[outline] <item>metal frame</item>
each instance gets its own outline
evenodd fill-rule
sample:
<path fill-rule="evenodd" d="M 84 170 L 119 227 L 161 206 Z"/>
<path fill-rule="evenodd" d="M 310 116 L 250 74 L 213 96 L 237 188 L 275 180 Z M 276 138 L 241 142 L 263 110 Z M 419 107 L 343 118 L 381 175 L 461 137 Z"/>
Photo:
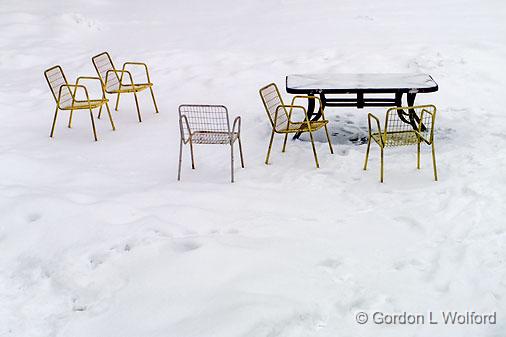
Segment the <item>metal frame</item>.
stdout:
<path fill-rule="evenodd" d="M 193 144 L 226 144 L 230 145 L 231 157 L 231 182 L 234 183 L 234 155 L 233 146 L 236 140 L 238 141 L 241 161 L 241 167 L 244 168 L 243 154 L 241 140 L 241 117 L 235 117 L 232 128 L 230 128 L 229 116 L 227 108 L 222 105 L 196 105 L 184 104 L 179 106 L 179 122 L 181 139 L 180 142 L 178 171 L 178 182 L 181 178 L 182 154 L 183 144 L 190 144 L 190 149 L 192 169 L 195 169 L 195 165 Z"/>
<path fill-rule="evenodd" d="M 116 99 L 115 110 L 118 111 L 120 98 L 120 94 L 125 93 L 133 93 L 135 101 L 139 122 L 142 122 L 137 93 L 149 88 L 155 109 L 155 113 L 159 113 L 153 90 L 153 84 L 150 79 L 148 67 L 145 63 L 139 62 L 125 62 L 123 65 L 121 70 L 116 69 L 108 52 L 103 52 L 92 57 L 92 62 L 102 83 L 105 92 L 109 94 L 115 94 L 117 95 Z M 138 83 L 134 82 L 131 72 L 126 69 L 130 66 L 140 66 L 144 67 L 147 83 Z M 129 83 L 124 83 L 123 81 L 125 73 L 129 79 Z"/>
<path fill-rule="evenodd" d="M 68 128 L 72 128 L 72 119 L 74 110 L 80 110 L 89 109 L 94 139 L 96 141 L 98 140 L 96 130 L 92 109 L 99 107 L 99 114 L 101 113 L 103 105 L 105 104 L 113 131 L 116 129 L 108 106 L 108 100 L 105 96 L 102 85 L 100 86 L 102 90 L 102 99 L 90 99 L 90 97 L 86 86 L 78 84 L 82 80 L 97 80 L 101 83 L 99 78 L 97 77 L 84 76 L 78 77 L 75 84 L 69 84 L 60 65 L 56 65 L 44 71 L 44 75 L 49 86 L 56 103 L 56 108 L 50 134 L 51 139 L 53 137 L 58 113 L 58 110 L 70 110 Z M 78 89 L 82 89 L 87 100 L 80 100 L 76 99 Z"/>
<path fill-rule="evenodd" d="M 434 129 L 436 113 L 436 107 L 433 105 L 420 105 L 422 106 L 396 107 L 387 110 L 383 132 L 381 130 L 380 122 L 379 118 L 370 113 L 368 115 L 368 124 L 369 134 L 365 160 L 363 169 L 367 170 L 371 139 L 372 139 L 380 146 L 380 181 L 383 182 L 384 174 L 384 148 L 389 147 L 412 145 L 417 144 L 417 169 L 420 169 L 420 149 L 422 141 L 431 146 L 432 150 L 432 162 L 435 182 L 438 180 L 436 164 L 434 138 Z M 411 124 L 406 123 L 399 117 L 406 113 L 406 109 L 417 116 L 419 121 L 416 130 L 411 129 Z M 373 118 L 375 120 L 377 132 L 373 132 L 372 122 Z"/>
<path fill-rule="evenodd" d="M 300 95 L 293 97 L 291 104 L 287 105 L 284 104 L 278 88 L 275 83 L 271 83 L 258 90 L 271 124 L 272 130 L 267 154 L 265 162 L 267 166 L 275 133 L 285 134 L 282 151 L 285 153 L 288 134 L 293 133 L 309 132 L 314 157 L 317 169 L 319 164 L 313 137 L 313 132 L 323 127 L 325 131 L 331 155 L 333 151 L 327 127 L 328 122 L 325 118 L 324 113 L 324 106 L 319 98 L 312 96 L 306 96 Z M 311 101 L 318 100 L 320 103 L 320 109 L 323 119 L 319 121 L 311 121 L 307 110 L 303 106 L 295 105 L 296 100 L 302 98 Z M 300 122 L 292 121 L 292 113 L 296 109 L 301 109 L 304 113 L 304 121 Z M 287 112 L 286 108 L 289 108 L 289 112 Z M 279 110 L 282 110 L 281 115 Z"/>
<path fill-rule="evenodd" d="M 299 89 L 288 87 L 288 75 L 285 80 L 286 92 L 293 94 L 304 94 L 313 97 L 320 96 L 320 102 L 324 105 L 314 114 L 315 106 L 315 99 L 309 99 L 307 111 L 311 121 L 316 121 L 322 117 L 321 111 L 326 107 L 355 107 L 359 109 L 366 107 L 391 107 L 393 106 L 402 107 L 402 98 L 403 94 L 407 94 L 407 106 L 414 106 L 415 99 L 417 93 L 428 93 L 438 91 L 438 85 L 425 88 L 337 88 L 327 89 L 323 88 L 317 89 Z M 418 126 L 417 116 L 411 111 L 407 114 L 398 114 L 402 121 L 411 125 L 415 131 Z M 337 95 L 339 94 L 355 94 L 357 98 L 330 98 L 325 95 Z M 395 97 L 367 98 L 364 96 L 368 94 L 391 94 Z M 301 133 L 297 133 L 293 139 L 299 138 Z M 431 79 L 435 82 L 430 75 L 428 75 Z"/>

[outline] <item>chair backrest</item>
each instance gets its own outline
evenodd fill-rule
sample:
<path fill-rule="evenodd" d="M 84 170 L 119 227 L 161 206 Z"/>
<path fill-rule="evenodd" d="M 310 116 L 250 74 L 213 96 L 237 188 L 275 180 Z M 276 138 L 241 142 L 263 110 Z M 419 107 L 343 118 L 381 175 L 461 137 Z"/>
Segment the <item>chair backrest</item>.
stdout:
<path fill-rule="evenodd" d="M 384 137 L 386 146 L 395 146 L 408 145 L 416 142 L 417 138 L 412 137 L 419 137 L 412 132 L 416 131 L 422 140 L 429 144 L 432 144 L 433 138 L 436 109 L 435 105 L 420 105 L 422 106 L 402 107 L 396 107 L 388 109 L 386 115 Z"/>
<path fill-rule="evenodd" d="M 60 88 L 64 85 L 68 84 L 67 80 L 60 65 L 55 66 L 45 70 L 44 74 L 51 91 L 56 102 L 61 106 L 68 105 L 68 103 L 72 101 L 72 93 L 68 87 L 62 87 L 61 92 L 60 100 L 58 103 L 58 98 L 60 94 Z"/>
<path fill-rule="evenodd" d="M 230 126 L 228 112 L 227 108 L 222 105 L 179 105 L 179 112 L 181 127 L 181 136 L 185 139 L 189 136 L 188 131 L 182 116 L 185 115 L 192 133 L 198 132 L 217 133 L 230 133 Z"/>
<path fill-rule="evenodd" d="M 279 105 L 284 105 L 282 98 L 278 89 L 275 83 L 270 83 L 270 84 L 260 89 L 259 92 L 264 106 L 272 126 L 274 130 L 282 129 L 287 127 L 288 115 L 287 110 L 283 107 L 278 109 Z M 276 110 L 278 110 L 277 117 L 276 114 Z"/>
<path fill-rule="evenodd" d="M 108 52 L 104 52 L 99 54 L 92 57 L 92 61 L 97 72 L 104 86 L 106 91 L 115 90 L 119 88 L 120 79 L 117 73 L 110 73 L 108 77 L 107 76 L 107 72 L 110 70 L 116 70 L 116 69 Z M 105 82 L 107 77 L 107 83 Z"/>

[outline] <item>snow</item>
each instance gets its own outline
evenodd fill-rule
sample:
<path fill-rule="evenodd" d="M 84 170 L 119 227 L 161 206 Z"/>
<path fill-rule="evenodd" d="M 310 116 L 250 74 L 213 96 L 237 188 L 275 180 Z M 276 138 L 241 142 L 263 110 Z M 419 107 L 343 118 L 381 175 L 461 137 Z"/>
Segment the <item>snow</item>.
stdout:
<path fill-rule="evenodd" d="M 339 74 L 300 74 L 288 75 L 286 80 L 287 88 L 307 90 L 308 89 L 326 90 L 347 89 L 404 89 L 408 88 L 415 89 L 425 89 L 437 87 L 437 83 L 427 74 L 390 74 L 386 73 L 376 74 L 360 74 L 362 73 L 350 74 L 343 73 Z"/>
<path fill-rule="evenodd" d="M 505 115 L 502 101 L 506 84 L 505 3 L 499 0 L 429 0 L 421 2 L 354 0 L 308 2 L 300 0 L 219 1 L 121 1 L 99 0 L 49 1 L 5 0 L 0 3 L 0 95 L 2 140 L 0 147 L 0 337 L 71 336 L 183 336 L 505 336 L 506 244 Z M 367 134 L 366 113 L 384 114 L 385 109 L 328 108 L 327 115 L 336 154 L 330 154 L 321 131 L 316 137 L 321 169 L 315 169 L 308 137 L 288 144 L 286 153 L 281 154 L 282 136 L 275 139 L 270 166 L 263 165 L 270 129 L 257 89 L 273 81 L 282 89 L 287 74 L 331 74 L 338 73 L 429 73 L 439 84 L 439 92 L 417 96 L 417 103 L 435 104 L 439 109 L 436 124 L 436 150 L 440 182 L 433 182 L 429 147 L 422 147 L 422 169 L 417 172 L 414 148 L 393 149 L 385 154 L 385 183 L 380 185 L 378 147 L 372 147 L 368 171 L 361 170 L 366 149 L 360 140 Z M 106 49 L 118 66 L 126 61 L 145 61 L 150 69 L 160 114 L 155 114 L 147 91 L 140 95 L 143 122 L 138 124 L 133 97 L 123 96 L 119 112 L 112 113 L 118 130 L 112 132 L 107 117 L 97 121 L 98 143 L 93 141 L 88 113 L 74 112 L 73 129 L 65 128 L 68 114 L 60 113 L 54 139 L 48 138 L 55 105 L 42 71 L 60 63 L 69 79 L 96 74 L 90 58 Z M 188 151 L 185 147 L 182 182 L 176 182 L 179 135 L 177 107 L 182 103 L 226 104 L 232 116 L 241 115 L 246 169 L 236 166 L 236 183 L 229 184 L 229 149 L 225 146 L 196 146 L 196 171 L 191 170 Z M 444 311 L 497 312 L 497 325 L 456 326 L 432 325 L 415 326 L 356 324 L 356 312 L 424 313 Z"/>

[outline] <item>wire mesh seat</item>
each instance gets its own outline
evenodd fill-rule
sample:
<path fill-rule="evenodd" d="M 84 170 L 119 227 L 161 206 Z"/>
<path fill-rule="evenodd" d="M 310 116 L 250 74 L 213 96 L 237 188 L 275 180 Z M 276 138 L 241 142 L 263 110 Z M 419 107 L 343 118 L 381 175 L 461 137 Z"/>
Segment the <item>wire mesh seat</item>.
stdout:
<path fill-rule="evenodd" d="M 231 182 L 234 182 L 234 161 L 233 146 L 236 140 L 238 141 L 242 169 L 244 165 L 240 131 L 241 127 L 241 118 L 236 116 L 231 130 L 230 125 L 227 107 L 220 105 L 179 105 L 179 121 L 181 138 L 180 143 L 178 174 L 178 181 L 181 177 L 182 155 L 183 144 L 189 144 L 191 157 L 192 169 L 195 169 L 195 162 L 194 157 L 193 144 L 226 144 L 230 145 L 231 153 Z"/>
<path fill-rule="evenodd" d="M 153 84 L 150 79 L 148 68 L 146 64 L 141 62 L 125 62 L 121 70 L 116 69 L 108 52 L 104 52 L 92 57 L 92 61 L 97 72 L 100 78 L 105 92 L 109 94 L 117 94 L 115 108 L 117 112 L 119 105 L 120 95 L 126 93 L 133 93 L 134 95 L 139 122 L 142 122 L 137 93 L 149 88 L 156 113 L 159 113 L 153 91 Z M 144 70 L 147 82 L 135 82 L 130 71 L 126 69 L 132 66 L 139 66 L 144 68 Z"/>
<path fill-rule="evenodd" d="M 322 103 L 318 97 L 306 96 L 294 96 L 290 105 L 284 104 L 278 88 L 275 83 L 271 83 L 259 90 L 260 96 L 272 127 L 271 135 L 267 154 L 265 164 L 268 164 L 270 154 L 275 133 L 281 134 L 285 135 L 282 152 L 285 152 L 288 135 L 289 133 L 309 132 L 312 148 L 317 169 L 319 164 L 313 137 L 313 132 L 318 130 L 324 127 L 331 154 L 333 151 L 327 127 L 328 122 L 325 118 Z M 323 119 L 316 121 L 310 120 L 305 107 L 298 105 L 294 105 L 297 99 L 315 99 L 319 101 Z M 304 112 L 304 121 L 292 121 L 292 113 L 296 110 Z"/>
<path fill-rule="evenodd" d="M 94 139 L 97 141 L 97 134 L 92 110 L 96 108 L 100 108 L 99 113 L 100 114 L 104 105 L 106 106 L 110 122 L 113 130 L 115 130 L 115 126 L 113 121 L 105 94 L 101 87 L 102 97 L 97 99 L 90 99 L 89 93 L 87 87 L 78 83 L 84 80 L 92 80 L 101 83 L 99 77 L 94 77 L 84 76 L 78 77 L 75 84 L 69 84 L 62 70 L 61 66 L 57 65 L 44 71 L 44 75 L 46 79 L 56 103 L 56 108 L 50 134 L 50 137 L 53 137 L 54 131 L 59 110 L 70 110 L 68 126 L 70 129 L 72 125 L 73 110 L 88 110 L 89 108 Z M 78 95 L 84 95 L 85 99 L 77 99 Z"/>
<path fill-rule="evenodd" d="M 433 105 L 422 105 L 424 106 L 402 107 L 395 107 L 387 110 L 383 132 L 381 129 L 380 121 L 377 117 L 370 113 L 368 115 L 368 122 L 369 134 L 366 154 L 364 166 L 365 171 L 367 168 L 371 140 L 378 144 L 380 148 L 381 163 L 380 170 L 380 181 L 383 182 L 384 173 L 384 148 L 402 146 L 417 145 L 417 168 L 420 169 L 420 151 L 421 143 L 425 143 L 432 146 L 432 161 L 435 181 L 438 181 L 435 155 L 434 136 L 434 127 L 436 112 L 436 107 Z M 417 125 L 417 129 L 413 129 L 412 125 L 405 122 L 408 117 L 411 121 L 418 120 Z M 372 120 L 375 120 L 377 130 L 373 132 Z"/>

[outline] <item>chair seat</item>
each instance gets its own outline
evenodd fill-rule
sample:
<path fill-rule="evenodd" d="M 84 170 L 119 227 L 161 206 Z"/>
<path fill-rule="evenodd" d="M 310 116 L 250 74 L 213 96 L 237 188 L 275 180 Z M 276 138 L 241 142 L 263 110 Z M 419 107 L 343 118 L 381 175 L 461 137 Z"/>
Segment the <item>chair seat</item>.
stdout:
<path fill-rule="evenodd" d="M 280 129 L 278 128 L 277 127 L 276 132 L 281 133 L 289 133 L 304 132 L 308 132 L 309 130 L 308 123 L 306 122 L 290 122 L 288 126 Z M 317 121 L 310 121 L 309 124 L 311 131 L 315 131 L 325 126 L 328 122 L 328 120 L 321 120 Z"/>
<path fill-rule="evenodd" d="M 74 101 L 72 105 L 71 102 L 66 103 L 60 108 L 63 110 L 70 110 L 89 109 L 90 107 L 93 109 L 101 106 L 107 102 L 109 100 L 103 99 L 93 99 L 95 100 L 90 100 L 90 104 L 88 104 L 88 101 L 84 101 L 78 100 Z"/>
<path fill-rule="evenodd" d="M 128 84 L 123 84 L 118 88 L 107 89 L 106 92 L 109 93 L 126 93 L 139 92 L 144 90 L 153 86 L 153 84 L 151 83 L 138 83 L 140 84 L 135 83 L 134 85 Z"/>
<path fill-rule="evenodd" d="M 381 144 L 380 140 L 382 139 L 385 147 L 400 146 L 404 146 L 417 144 L 419 141 L 419 137 L 417 132 L 413 130 L 413 131 L 388 132 L 387 131 L 386 140 L 384 134 L 374 133 L 371 135 L 375 142 Z"/>
<path fill-rule="evenodd" d="M 196 144 L 229 144 L 235 141 L 238 137 L 238 133 L 216 132 L 200 131 L 192 132 L 191 136 L 192 142 Z"/>

